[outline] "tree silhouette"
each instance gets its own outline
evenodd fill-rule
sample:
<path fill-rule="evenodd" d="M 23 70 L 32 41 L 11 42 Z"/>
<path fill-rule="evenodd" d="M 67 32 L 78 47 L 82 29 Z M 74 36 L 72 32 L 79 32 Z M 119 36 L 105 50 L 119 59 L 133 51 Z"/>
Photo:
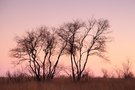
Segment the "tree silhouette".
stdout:
<path fill-rule="evenodd" d="M 51 30 L 46 27 L 41 27 L 36 30 L 30 31 L 25 33 L 25 36 L 19 37 L 16 38 L 16 40 L 17 46 L 13 49 L 9 52 L 11 52 L 11 56 L 19 59 L 16 62 L 16 64 L 22 64 L 20 63 L 25 62 L 29 63 L 28 66 L 29 66 L 31 71 L 37 79 L 37 80 L 41 80 L 43 76 L 43 80 L 48 79 L 53 79 L 54 75 L 55 75 L 57 66 L 59 62 L 61 56 L 63 52 L 66 45 L 66 44 L 61 42 L 61 44 L 57 43 L 59 41 L 60 43 L 59 38 L 58 40 L 54 29 Z M 56 60 L 52 60 L 52 57 L 55 57 Z M 58 51 L 56 52 L 56 48 Z M 58 53 L 56 54 L 54 53 Z"/>
<path fill-rule="evenodd" d="M 30 31 L 32 32 L 26 32 L 26 35 L 22 37 L 18 37 L 16 38 L 17 46 L 13 49 L 11 51 L 11 56 L 12 56 L 19 59 L 17 62 L 17 64 L 21 64 L 19 63 L 26 61 L 29 63 L 29 68 L 30 66 L 31 70 L 38 80 L 40 80 L 41 77 L 40 72 L 41 68 L 38 56 L 38 51 L 39 53 L 41 46 L 40 48 L 41 38 L 42 34 L 34 31 Z"/>
<path fill-rule="evenodd" d="M 29 66 L 35 77 L 39 80 L 44 79 L 42 80 L 49 79 L 53 79 L 56 73 L 58 64 L 62 55 L 67 55 L 67 53 L 70 57 L 72 76 L 73 80 L 77 80 L 79 81 L 82 77 L 84 73 L 85 69 L 86 66 L 90 56 L 92 55 L 96 55 L 105 59 L 104 54 L 105 51 L 106 53 L 106 43 L 108 39 L 107 35 L 109 31 L 109 24 L 107 20 L 102 19 L 96 20 L 97 19 L 92 19 L 87 22 L 76 20 L 72 22 L 66 23 L 58 28 L 50 28 L 52 29 L 45 27 L 36 28 L 38 29 L 32 31 L 26 32 L 24 36 L 20 37 L 17 37 L 16 40 L 17 46 L 13 49 L 11 51 L 11 56 L 15 58 L 18 58 L 17 64 L 19 64 L 22 62 L 27 62 Z"/>
<path fill-rule="evenodd" d="M 90 55 L 97 55 L 103 58 L 105 58 L 103 54 L 106 50 L 105 51 L 106 44 L 107 38 L 108 40 L 107 34 L 109 31 L 109 24 L 107 20 L 102 19 L 98 20 L 92 19 L 93 20 L 89 20 L 88 23 L 82 22 L 77 20 L 69 23 L 64 24 L 60 29 L 60 30 L 62 34 L 60 37 L 67 42 L 67 45 L 65 49 L 66 54 L 69 54 L 70 56 L 71 66 L 72 72 L 72 76 L 73 80 L 80 80 L 82 76 L 84 71 Z"/>

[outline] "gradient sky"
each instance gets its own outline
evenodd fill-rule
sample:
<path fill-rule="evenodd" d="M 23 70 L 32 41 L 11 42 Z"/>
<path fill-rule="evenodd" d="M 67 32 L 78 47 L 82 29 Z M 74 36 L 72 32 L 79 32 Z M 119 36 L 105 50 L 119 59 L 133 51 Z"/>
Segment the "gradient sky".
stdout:
<path fill-rule="evenodd" d="M 13 65 L 11 65 L 11 61 L 14 59 L 9 57 L 9 50 L 15 46 L 14 36 L 19 35 L 23 35 L 24 32 L 40 26 L 43 25 L 52 26 L 56 26 L 60 25 L 64 22 L 66 22 L 70 21 L 74 19 L 79 19 L 86 20 L 92 17 L 99 18 L 104 18 L 109 20 L 111 26 L 110 30 L 114 31 L 109 35 L 113 37 L 113 41 L 110 43 L 108 43 L 108 48 L 107 46 L 108 51 L 107 55 L 111 61 L 113 67 L 113 65 L 118 65 L 118 66 L 128 58 L 130 58 L 135 64 L 135 0 L 0 0 L 0 43 L 0 73 L 5 73 L 5 71 L 12 69 L 14 69 Z M 96 68 L 97 70 L 100 68 L 105 68 L 102 66 L 107 66 L 109 67 L 111 65 L 102 62 L 101 60 L 97 61 L 94 59 L 89 62 L 89 66 L 92 68 L 98 67 Z"/>

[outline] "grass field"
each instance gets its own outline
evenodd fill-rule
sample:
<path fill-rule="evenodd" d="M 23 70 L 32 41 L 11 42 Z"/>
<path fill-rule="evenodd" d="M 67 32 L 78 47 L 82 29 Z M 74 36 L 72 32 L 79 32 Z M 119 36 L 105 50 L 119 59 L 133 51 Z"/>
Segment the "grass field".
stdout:
<path fill-rule="evenodd" d="M 20 81 L 14 81 L 3 78 L 1 78 L 0 81 L 0 90 L 135 90 L 135 79 L 126 79 L 125 81 L 125 79 L 105 78 L 94 78 L 86 80 L 85 80 L 78 82 L 73 82 L 72 80 L 65 78 L 59 78 L 49 81 L 40 82 L 32 80 Z"/>

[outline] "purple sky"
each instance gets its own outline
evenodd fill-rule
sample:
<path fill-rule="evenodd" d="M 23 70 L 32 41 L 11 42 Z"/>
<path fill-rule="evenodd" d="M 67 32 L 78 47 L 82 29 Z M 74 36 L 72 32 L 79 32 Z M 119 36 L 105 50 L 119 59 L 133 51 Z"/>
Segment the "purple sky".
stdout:
<path fill-rule="evenodd" d="M 112 42 L 108 44 L 108 54 L 107 54 L 110 59 L 112 64 L 116 64 L 120 65 L 123 61 L 129 58 L 134 62 L 135 62 L 135 0 L 0 0 L 0 39 L 1 43 L 0 52 L 0 72 L 5 73 L 5 71 L 13 68 L 10 61 L 14 59 L 9 57 L 9 50 L 15 46 L 14 37 L 17 35 L 23 35 L 23 33 L 27 30 L 38 27 L 42 25 L 53 26 L 58 26 L 62 24 L 64 22 L 72 21 L 74 19 L 79 19 L 86 20 L 92 17 L 99 18 L 104 18 L 109 20 L 110 22 L 111 28 L 109 28 L 113 31 L 110 35 L 114 38 Z M 94 60 L 89 62 L 89 63 L 93 68 L 98 66 L 100 65 L 99 69 L 100 68 L 102 68 L 101 61 L 94 61 Z M 110 65 L 105 65 L 108 66 Z"/>

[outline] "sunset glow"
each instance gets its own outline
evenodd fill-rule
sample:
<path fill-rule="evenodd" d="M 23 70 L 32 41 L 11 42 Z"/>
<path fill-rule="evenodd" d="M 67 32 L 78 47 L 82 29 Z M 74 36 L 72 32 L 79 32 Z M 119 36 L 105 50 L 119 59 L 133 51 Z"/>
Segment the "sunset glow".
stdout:
<path fill-rule="evenodd" d="M 108 19 L 110 24 L 110 28 L 112 32 L 110 35 L 112 38 L 112 42 L 107 43 L 107 51 L 106 55 L 110 60 L 109 64 L 105 62 L 96 57 L 92 57 L 92 58 L 89 62 L 87 68 L 89 67 L 95 74 L 99 74 L 101 69 L 103 68 L 107 68 L 110 70 L 114 69 L 115 66 L 121 66 L 122 63 L 128 58 L 132 61 L 134 65 L 133 69 L 135 69 L 135 0 L 0 0 L 0 34 L 1 38 L 0 39 L 1 43 L 0 52 L 0 75 L 2 75 L 7 72 L 6 71 L 15 69 L 13 65 L 11 63 L 14 58 L 9 57 L 9 52 L 16 44 L 14 40 L 15 36 L 19 36 L 24 35 L 25 31 L 34 29 L 43 25 L 50 26 L 50 27 L 54 26 L 58 27 L 60 25 L 65 22 L 72 21 L 73 19 L 77 19 L 86 20 L 92 17 L 97 18 L 101 18 Z"/>

